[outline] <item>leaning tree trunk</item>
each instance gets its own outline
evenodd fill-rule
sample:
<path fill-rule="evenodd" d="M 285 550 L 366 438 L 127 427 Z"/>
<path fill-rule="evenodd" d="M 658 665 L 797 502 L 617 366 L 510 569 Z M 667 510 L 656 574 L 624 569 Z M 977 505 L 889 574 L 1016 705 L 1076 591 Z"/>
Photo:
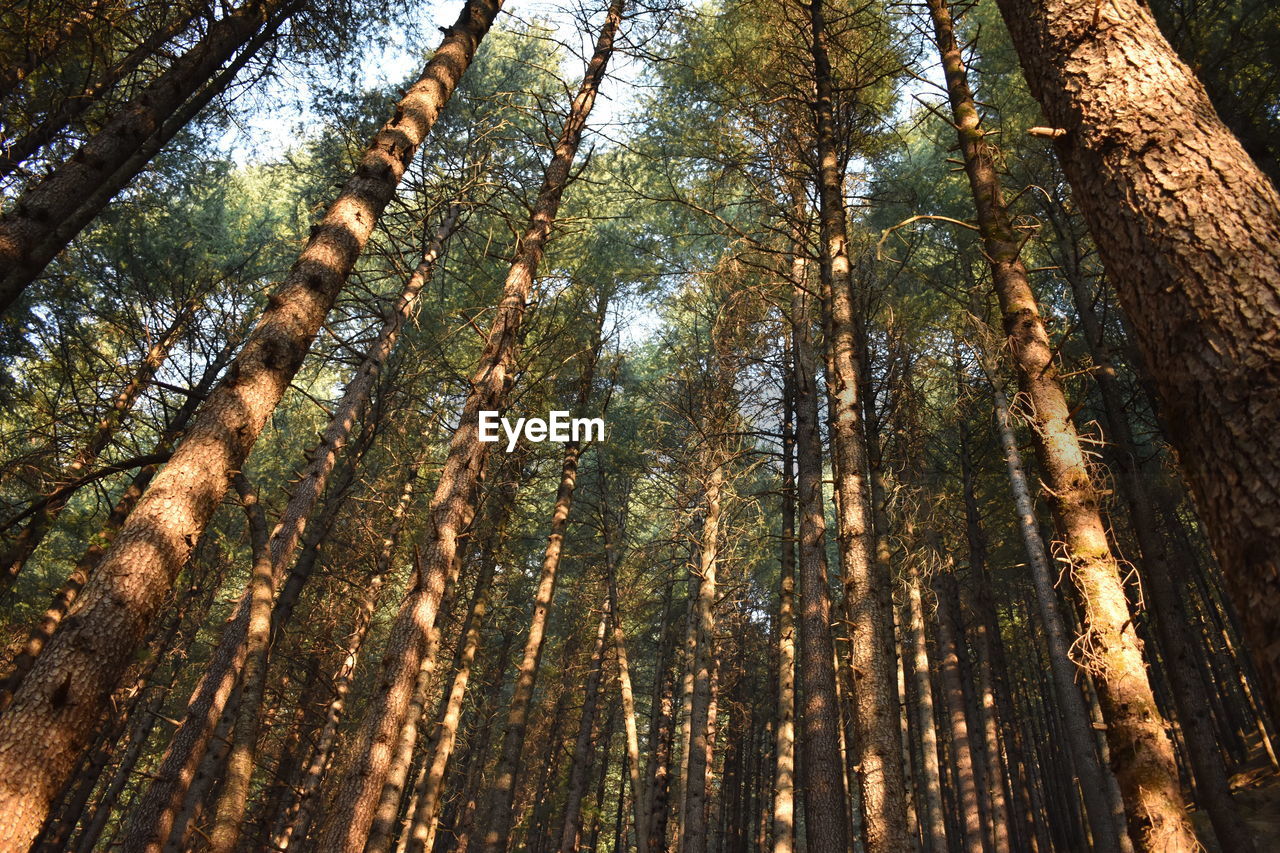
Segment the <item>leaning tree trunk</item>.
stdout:
<path fill-rule="evenodd" d="M 401 329 L 431 273 L 456 222 L 456 207 L 437 231 L 419 266 L 407 281 L 396 302 L 386 307 L 384 321 L 361 364 L 357 368 L 297 483 L 266 548 L 253 562 L 250 582 L 188 706 L 188 714 L 176 732 L 150 788 L 135 807 L 125 841 L 139 850 L 162 843 L 172 830 L 172 820 L 185 795 L 185 782 L 208 748 L 212 722 L 219 719 L 237 681 L 243 678 L 234 731 L 238 732 L 220 799 L 228 810 L 219 830 L 217 817 L 210 844 L 231 846 L 238 834 L 244 805 L 247 799 L 271 637 L 278 632 L 302 588 L 300 583 L 287 587 L 273 614 L 273 600 L 315 508 L 357 422 L 365 414 L 379 371 L 395 347 Z"/>
<path fill-rule="evenodd" d="M 896 682 L 895 648 L 892 625 L 891 580 L 886 561 L 872 559 L 872 527 L 866 476 L 866 437 L 859 396 L 860 359 L 848 251 L 842 175 L 836 139 L 833 74 L 827 47 L 826 24 L 821 0 L 810 1 L 811 51 L 814 66 L 816 132 L 822 283 L 827 294 L 829 359 L 832 366 L 832 444 L 836 476 L 838 541 L 845 586 L 845 607 L 850 625 L 850 662 L 854 676 L 855 755 L 862 801 L 864 843 L 868 853 L 896 853 L 910 846 Z"/>
<path fill-rule="evenodd" d="M 622 15 L 622 0 L 615 0 L 597 41 L 596 48 L 558 140 L 527 228 L 519 241 L 517 253 L 507 275 L 502 296 L 450 447 L 431 506 L 421 582 L 406 601 L 388 637 L 383 676 L 351 746 L 345 773 L 338 786 L 320 837 L 320 847 L 327 851 L 359 851 L 364 845 L 390 758 L 388 747 L 403 723 L 412 690 L 412 674 L 417 671 L 449 570 L 457 558 L 458 537 L 472 521 L 488 444 L 478 441 L 479 411 L 503 409 L 512 382 L 523 321 L 534 278 L 545 249 L 581 138 L 612 52 L 613 43 Z"/>
<path fill-rule="evenodd" d="M 1189 566 L 1178 563 L 1190 559 L 1191 554 L 1173 554 L 1159 528 L 1155 508 L 1141 469 L 1139 450 L 1125 411 L 1120 387 L 1105 347 L 1104 333 L 1076 255 L 1064 258 L 1064 273 L 1071 287 L 1082 330 L 1094 362 L 1093 376 L 1102 401 L 1116 483 L 1126 506 L 1142 560 L 1141 585 L 1154 612 L 1156 636 L 1163 651 L 1173 699 L 1195 785 L 1196 796 L 1209 817 L 1221 847 L 1234 853 L 1252 853 L 1255 847 L 1248 826 L 1240 820 L 1232 799 L 1228 774 L 1217 741 L 1207 691 L 1196 666 L 1191 625 L 1177 581 L 1189 575 Z"/>
<path fill-rule="evenodd" d="M 308 517 L 320 497 L 348 436 L 366 409 L 379 371 L 394 351 L 400 333 L 457 224 L 460 208 L 452 205 L 394 304 L 388 306 L 378 335 L 348 386 L 322 439 L 322 448 L 312 453 L 311 463 L 300 479 L 265 552 L 252 569 L 246 637 L 246 658 L 242 673 L 242 692 L 235 725 L 235 736 L 209 842 L 213 853 L 230 853 L 238 843 L 249 793 L 262 710 L 273 628 L 272 608 L 277 588 L 305 530 Z"/>
<path fill-rule="evenodd" d="M 292 379 L 417 148 L 452 93 L 497 12 L 499 0 L 470 0 L 417 82 L 399 102 L 395 117 L 376 135 L 356 173 L 345 184 L 229 371 L 229 378 L 209 397 L 188 434 L 135 508 L 86 591 L 75 629 L 64 628 L 51 642 L 0 721 L 0 833 L 10 849 L 21 850 L 38 831 L 54 797 L 68 779 L 100 713 L 178 573 L 226 491 L 230 474 L 242 466 L 260 432 Z"/>
<path fill-rule="evenodd" d="M 75 234 L 65 234 L 52 244 L 49 238 L 99 186 L 110 181 L 117 170 L 134 156 L 139 144 L 155 132 L 214 76 L 216 71 L 270 23 L 274 27 L 300 7 L 300 0 L 251 0 L 210 25 L 204 36 L 134 98 L 112 115 L 103 126 L 71 156 L 16 199 L 9 213 L 0 218 L 0 312 L 4 312 Z M 146 162 L 142 162 L 126 182 L 134 176 Z"/>
<path fill-rule="evenodd" d="M 845 769 L 840 740 L 840 704 L 837 697 L 832 611 L 826 553 L 825 511 L 822 490 L 823 481 L 816 360 L 811 341 L 812 316 L 802 282 L 795 280 L 791 300 L 792 367 L 796 417 L 797 501 L 799 520 L 799 635 L 798 676 L 801 697 L 796 710 L 800 721 L 801 773 L 805 806 L 805 833 L 808 849 L 841 853 L 849 849 Z"/>
<path fill-rule="evenodd" d="M 1054 127 L 1055 147 L 1152 373 L 1170 425 L 1170 438 L 1178 451 L 1256 657 L 1271 708 L 1280 707 L 1280 550 L 1280 339 L 1275 332 L 1280 310 L 1280 195 L 1216 114 L 1201 83 L 1162 36 L 1148 6 L 1136 0 L 1089 4 L 1055 0 L 998 0 L 1029 84 Z"/>
<path fill-rule="evenodd" d="M 0 154 L 0 178 L 6 177 L 21 166 L 25 160 L 50 143 L 65 129 L 118 83 L 136 70 L 168 42 L 191 26 L 198 12 L 198 7 L 194 5 L 178 10 L 178 14 L 166 24 L 148 35 L 145 40 L 120 59 L 112 64 L 75 95 L 66 97 L 60 105 L 10 144 Z"/>
<path fill-rule="evenodd" d="M 524 650 L 511 699 L 495 777 L 484 812 L 486 823 L 482 840 L 483 850 L 498 853 L 506 850 L 515 813 L 514 803 L 524 750 L 528 719 L 545 643 L 545 636 L 555 591 L 565 535 L 576 486 L 580 447 L 578 441 L 572 440 L 565 444 L 560 481 L 553 509 L 548 540 L 535 596 Z M 576 415 L 584 412 L 591 394 L 599 346 L 599 325 L 595 345 L 583 367 L 574 408 Z M 604 309 L 603 302 L 598 317 L 603 323 Z"/>
<path fill-rule="evenodd" d="M 486 548 L 471 605 L 464 624 L 455 665 L 456 673 L 440 715 L 439 730 L 428 753 L 423 773 L 417 789 L 417 799 L 405 849 L 411 853 L 423 853 L 433 849 L 437 827 L 437 812 L 444 790 L 445 776 L 455 745 L 468 683 L 480 644 L 489 601 L 489 594 L 497 559 L 491 548 Z M 510 506 L 504 501 L 503 515 L 509 514 Z M 501 519 L 496 526 L 499 530 L 505 525 Z"/>
<path fill-rule="evenodd" d="M 1031 410 L 1033 442 L 1050 494 L 1050 502 L 1071 563 L 1071 574 L 1084 608 L 1086 653 L 1096 673 L 1107 724 L 1107 735 L 1134 842 L 1145 850 L 1195 850 L 1198 846 L 1183 803 L 1172 744 L 1152 691 L 1138 637 L 1132 623 L 1119 564 L 1111 550 L 1100 511 L 1100 501 L 1075 429 L 1054 361 L 1054 351 L 1019 255 L 1021 243 L 1007 211 L 991 147 L 987 142 L 967 79 L 967 71 L 945 0 L 927 0 L 946 77 L 953 118 L 975 205 L 979 228 L 1003 316 L 1019 386 Z"/>

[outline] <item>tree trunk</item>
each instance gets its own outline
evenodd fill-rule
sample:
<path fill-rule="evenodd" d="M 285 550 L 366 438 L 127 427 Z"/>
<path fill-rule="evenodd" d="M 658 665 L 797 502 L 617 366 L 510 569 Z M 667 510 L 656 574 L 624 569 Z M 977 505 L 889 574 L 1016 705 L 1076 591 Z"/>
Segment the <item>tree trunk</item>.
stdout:
<path fill-rule="evenodd" d="M 0 156 L 0 178 L 6 177 L 20 167 L 25 160 L 50 143 L 65 129 L 118 83 L 134 72 L 172 39 L 190 27 L 195 19 L 198 7 L 194 5 L 179 10 L 178 15 L 146 37 L 144 41 L 108 68 L 81 91 L 64 99 L 57 109 L 49 113 L 37 124 L 7 146 Z"/>
<path fill-rule="evenodd" d="M 434 848 L 437 825 L 437 810 L 444 791 L 445 774 L 452 756 L 467 688 L 476 654 L 480 646 L 491 586 L 497 557 L 489 552 L 483 560 L 469 612 L 463 630 L 455 667 L 456 672 L 440 718 L 439 728 L 418 786 L 418 795 L 406 849 L 410 853 L 426 853 Z"/>
<path fill-rule="evenodd" d="M 583 701 L 566 789 L 566 799 L 558 849 L 562 853 L 577 853 L 582 832 L 582 808 L 592 764 L 593 731 L 601 693 L 601 684 L 604 665 L 606 633 L 611 621 L 611 598 L 607 596 L 597 629 L 586 682 L 583 688 Z M 606 742 L 605 753 L 609 749 Z"/>
<path fill-rule="evenodd" d="M 704 489 L 705 509 L 700 537 L 699 564 L 693 577 L 697 579 L 696 592 L 691 591 L 689 669 L 686 675 L 687 708 L 684 743 L 684 770 L 681 789 L 680 853 L 706 853 L 708 838 L 707 811 L 707 785 L 710 778 L 708 724 L 712 695 L 712 672 L 715 614 L 717 556 L 724 470 L 722 465 L 712 463 Z"/>
<path fill-rule="evenodd" d="M 831 604 L 826 555 L 825 513 L 822 491 L 822 464 L 816 362 L 811 341 L 811 317 L 808 298 L 796 280 L 791 300 L 794 392 L 796 417 L 797 501 L 799 516 L 799 580 L 800 628 L 798 664 L 802 701 L 796 713 L 800 720 L 800 742 L 803 755 L 802 772 L 806 810 L 805 832 L 809 849 L 835 852 L 849 850 L 847 800 L 840 737 L 840 714 L 837 696 Z"/>
<path fill-rule="evenodd" d="M 985 850 L 978 780 L 966 711 L 966 695 L 959 657 L 960 632 L 952 617 L 950 602 L 955 594 L 955 584 L 948 565 L 936 569 L 941 575 L 934 586 L 938 594 L 936 621 L 941 680 L 950 737 L 951 760 L 958 783 L 957 792 L 964 850 L 968 853 L 981 853 Z M 933 558 L 939 559 L 944 556 L 935 548 L 931 548 Z"/>
<path fill-rule="evenodd" d="M 1280 299 L 1280 195 L 1217 116 L 1200 82 L 1162 37 L 1148 7 L 1134 0 L 1091 6 L 1056 0 L 999 0 L 1029 85 L 1060 134 L 1055 147 L 1148 363 L 1159 368 L 1153 374 L 1175 445 L 1243 620 L 1272 708 L 1280 703 L 1280 519 L 1280 339 L 1275 334 Z"/>
<path fill-rule="evenodd" d="M 471 524 L 488 446 L 478 440 L 479 411 L 503 409 L 512 380 L 522 324 L 534 278 L 553 225 L 586 122 L 612 51 L 613 39 L 621 18 L 621 0 L 616 1 L 607 19 L 549 165 L 528 228 L 519 241 L 517 254 L 508 272 L 502 298 L 492 324 L 432 502 L 421 581 L 406 600 L 388 638 L 383 675 L 356 737 L 349 743 L 349 757 L 322 830 L 320 846 L 327 851 L 357 851 L 363 848 L 390 759 L 389 746 L 402 725 L 412 693 L 412 685 L 447 577 L 457 559 L 457 537 Z"/>
<path fill-rule="evenodd" d="M 1101 396 L 1117 486 L 1127 506 L 1131 526 L 1138 543 L 1142 566 L 1141 583 L 1155 616 L 1155 628 L 1160 647 L 1164 650 L 1171 691 L 1195 784 L 1196 797 L 1208 815 L 1222 849 L 1250 853 L 1255 847 L 1247 826 L 1239 819 L 1232 801 L 1229 781 L 1217 740 L 1205 686 L 1196 667 L 1189 619 L 1176 581 L 1190 574 L 1187 566 L 1174 563 L 1191 555 L 1172 555 L 1158 527 L 1157 516 L 1141 471 L 1138 452 L 1104 340 L 1103 331 L 1074 252 L 1064 259 L 1064 272 L 1071 288 L 1083 332 L 1094 362 L 1093 375 Z"/>
<path fill-rule="evenodd" d="M 1054 364 L 1054 351 L 1019 256 L 1021 243 L 1005 207 L 1001 185 L 967 80 L 967 73 L 945 0 L 928 0 L 946 78 L 953 117 L 973 197 L 985 253 L 989 261 L 1020 388 L 1030 407 L 1037 458 L 1047 481 L 1052 508 L 1070 560 L 1072 576 L 1085 609 L 1085 649 L 1100 686 L 1107 719 L 1107 735 L 1113 754 L 1125 757 L 1114 766 L 1124 799 L 1132 837 L 1145 850 L 1194 850 L 1197 845 L 1182 799 L 1172 745 L 1148 680 L 1140 642 L 1132 625 L 1119 566 L 1111 550 L 1099 509 L 1099 496 L 1091 478 Z"/>
<path fill-rule="evenodd" d="M 1123 815 L 1117 815 L 1109 805 L 1107 794 L 1108 786 L 1104 773 L 1112 772 L 1100 763 L 1093 739 L 1092 725 L 1076 680 L 1076 667 L 1070 656 L 1071 643 L 1058 603 L 1054 573 L 1049 565 L 1045 546 L 1040 534 L 1033 500 L 1011 423 L 1008 402 L 998 385 L 993 385 L 995 412 L 1021 533 L 1031 572 L 1036 601 L 1047 647 L 1055 696 L 1062 716 L 1070 758 L 1084 802 L 1093 844 L 1098 850 L 1125 853 L 1131 849 Z"/>
<path fill-rule="evenodd" d="M 896 853 L 910 847 L 899 716 L 896 694 L 890 579 L 887 563 L 873 559 L 871 512 L 866 480 L 866 441 L 859 396 L 860 357 L 853 303 L 841 169 L 837 150 L 833 100 L 834 87 L 821 0 L 809 4 L 816 99 L 813 105 L 815 114 L 821 244 L 821 277 L 827 300 L 832 396 L 832 444 L 836 476 L 838 540 L 845 585 L 845 607 L 850 625 L 850 664 L 854 673 L 855 751 L 862 801 L 864 843 L 868 853 Z M 815 816 L 806 806 L 806 817 Z"/>
<path fill-rule="evenodd" d="M 0 721 L 0 830 L 14 849 L 22 849 L 38 831 L 52 800 L 73 770 L 94 723 L 177 574 L 226 491 L 229 474 L 239 468 L 296 371 L 413 154 L 454 89 L 497 11 L 496 0 L 469 0 L 460 19 L 430 61 L 424 74 L 400 102 L 395 119 L 378 133 L 356 174 L 347 182 L 230 370 L 230 377 L 207 400 L 190 431 L 128 519 L 86 591 L 75 630 L 62 629 L 42 655 Z"/>
<path fill-rule="evenodd" d="M 11 662 L 0 686 L 0 711 L 7 707 L 22 681 L 70 611 L 99 564 L 118 531 L 130 514 L 159 468 L 158 462 L 141 468 L 121 495 L 93 542 L 79 559 L 66 582 L 54 595 L 47 609 L 30 631 L 23 647 Z M 233 354 L 237 340 L 233 338 L 208 364 L 198 382 L 185 393 L 187 398 L 174 414 L 151 455 L 167 457 L 175 441 L 180 437 L 197 408 L 209 392 Z"/>
<path fill-rule="evenodd" d="M 909 609 L 908 627 L 912 650 L 911 671 L 915 689 L 918 736 L 922 753 L 921 767 L 922 771 L 917 787 L 922 788 L 919 808 L 926 853 L 947 853 L 946 821 L 942 793 L 943 788 L 939 762 L 939 751 L 930 667 L 925 630 L 925 620 L 920 581 L 913 562 L 909 562 L 907 586 Z"/>
<path fill-rule="evenodd" d="M 283 625 L 284 617 L 273 613 L 273 600 L 315 508 L 355 426 L 367 409 L 377 375 L 394 348 L 402 327 L 456 223 L 456 207 L 436 233 L 427 252 L 395 303 L 387 308 L 385 320 L 365 357 L 348 384 L 308 464 L 299 477 L 267 548 L 254 560 L 250 584 L 226 628 L 218 649 L 162 764 L 155 782 L 136 806 L 126 838 L 140 850 L 168 835 L 170 817 L 184 795 L 181 782 L 207 749 L 209 728 L 222 713 L 232 684 L 243 682 L 234 727 L 236 738 L 210 842 L 221 853 L 237 844 L 252 773 L 271 639 Z M 305 573 L 277 603 L 289 613 L 310 572 Z"/>
<path fill-rule="evenodd" d="M 794 457 L 795 453 L 795 417 L 796 401 L 794 369 L 789 362 L 795 358 L 794 351 L 784 358 L 784 403 L 782 473 L 781 541 L 778 608 L 774 634 L 777 658 L 777 688 L 774 735 L 774 768 L 772 792 L 772 853 L 793 853 L 795 837 L 795 804 L 796 628 L 794 611 L 796 551 L 795 519 L 797 498 Z M 799 282 L 804 266 L 798 255 L 793 255 L 793 278 Z"/>

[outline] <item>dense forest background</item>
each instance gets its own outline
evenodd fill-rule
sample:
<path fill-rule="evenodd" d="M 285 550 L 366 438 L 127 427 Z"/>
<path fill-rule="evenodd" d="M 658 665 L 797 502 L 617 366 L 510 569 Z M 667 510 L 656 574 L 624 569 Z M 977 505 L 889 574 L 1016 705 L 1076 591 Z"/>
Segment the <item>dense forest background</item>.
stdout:
<path fill-rule="evenodd" d="M 0 9 L 0 608 L 0 851 L 605 851 L 1265 853 L 1280 846 L 1280 247 L 1280 7 L 1266 0 L 705 0 L 571 0 L 576 6 L 453 0 L 429 7 L 372 0 L 9 0 Z M 606 420 L 604 441 L 480 442 L 479 412 L 545 418 L 552 409 Z"/>

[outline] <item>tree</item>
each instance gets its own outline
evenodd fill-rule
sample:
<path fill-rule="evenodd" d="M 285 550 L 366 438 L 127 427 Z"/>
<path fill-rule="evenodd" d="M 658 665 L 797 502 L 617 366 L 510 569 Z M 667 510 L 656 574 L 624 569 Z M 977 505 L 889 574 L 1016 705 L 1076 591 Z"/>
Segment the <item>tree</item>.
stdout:
<path fill-rule="evenodd" d="M 1279 383 L 1271 368 L 1280 357 L 1274 335 L 1280 244 L 1280 197 L 1215 112 L 1200 82 L 1162 36 L 1149 10 L 1134 2 L 1094 10 L 1057 3 L 1004 0 L 999 4 L 1029 84 L 1051 123 L 1050 136 L 1124 307 L 1159 394 L 1170 432 L 1247 631 L 1272 708 L 1280 703 L 1280 651 L 1271 640 L 1280 628 L 1280 570 L 1277 565 L 1275 470 Z"/>

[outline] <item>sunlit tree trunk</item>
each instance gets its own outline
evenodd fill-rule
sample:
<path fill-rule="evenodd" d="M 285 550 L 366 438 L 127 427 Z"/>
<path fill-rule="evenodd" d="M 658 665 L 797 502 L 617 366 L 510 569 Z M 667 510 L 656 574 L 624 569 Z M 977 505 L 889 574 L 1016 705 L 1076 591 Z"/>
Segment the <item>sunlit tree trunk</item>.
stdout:
<path fill-rule="evenodd" d="M 821 275 L 829 313 L 827 346 L 832 369 L 832 446 L 836 476 L 838 537 L 845 590 L 845 607 L 850 625 L 850 664 L 854 672 L 855 752 L 861 792 L 864 842 L 869 853 L 896 853 L 910 846 L 896 686 L 890 579 L 887 563 L 873 559 L 865 435 L 859 396 L 860 354 L 852 297 L 842 176 L 835 135 L 834 83 L 827 45 L 825 13 L 821 0 L 808 4 L 816 97 L 814 104 L 818 172 Z"/>
<path fill-rule="evenodd" d="M 845 851 L 849 848 L 847 799 L 840 736 L 840 712 L 836 685 L 833 623 L 826 554 L 826 538 L 816 359 L 811 341 L 812 315 L 800 281 L 795 281 L 791 300 L 793 357 L 792 362 L 796 420 L 796 433 L 800 627 L 798 669 L 801 697 L 797 710 L 802 758 L 801 773 L 806 809 L 805 833 L 809 850 Z"/>
<path fill-rule="evenodd" d="M 398 103 L 396 118 L 379 132 L 355 175 L 349 178 L 229 371 L 229 378 L 210 396 L 171 459 L 136 506 L 86 590 L 74 630 L 64 628 L 49 645 L 0 720 L 0 834 L 20 849 L 35 836 L 57 791 L 65 784 L 109 695 L 226 490 L 230 473 L 239 469 L 304 357 L 412 156 L 453 91 L 498 9 L 495 0 L 469 0 L 462 16 L 428 64 L 423 76 Z"/>
<path fill-rule="evenodd" d="M 908 565 L 909 576 L 906 582 L 909 612 L 907 635 L 911 646 L 910 674 L 914 680 L 916 722 L 922 755 L 920 780 L 920 820 L 927 853 L 946 853 L 947 847 L 945 809 L 942 800 L 942 780 L 939 761 L 939 750 L 930 665 L 925 628 L 925 618 L 920 579 L 912 561 Z"/>
<path fill-rule="evenodd" d="M 1071 563 L 1071 573 L 1085 610 L 1085 651 L 1098 680 L 1107 720 L 1107 736 L 1113 754 L 1120 757 L 1113 764 L 1124 798 L 1133 841 L 1145 850 L 1193 850 L 1198 846 L 1183 804 L 1172 745 L 1148 680 L 1140 642 L 1131 619 L 1119 565 L 1112 552 L 1099 509 L 1099 502 L 1056 370 L 1054 352 L 1018 253 L 1021 245 L 1005 206 L 1001 185 L 967 80 L 967 73 L 945 0 L 928 0 L 946 77 L 953 118 L 973 197 L 985 252 L 989 261 L 1020 390 L 1030 408 L 1035 449 L 1051 495 L 1050 502 Z"/>
<path fill-rule="evenodd" d="M 1200 82 L 1160 33 L 1147 5 L 1131 0 L 1093 6 L 1057 0 L 999 0 L 1028 83 L 1054 127 L 1056 149 L 1159 391 L 1170 433 L 1245 626 L 1272 709 L 1280 705 L 1280 516 L 1280 372 L 1280 339 L 1274 332 L 1280 309 L 1280 195 L 1217 116 Z"/>

